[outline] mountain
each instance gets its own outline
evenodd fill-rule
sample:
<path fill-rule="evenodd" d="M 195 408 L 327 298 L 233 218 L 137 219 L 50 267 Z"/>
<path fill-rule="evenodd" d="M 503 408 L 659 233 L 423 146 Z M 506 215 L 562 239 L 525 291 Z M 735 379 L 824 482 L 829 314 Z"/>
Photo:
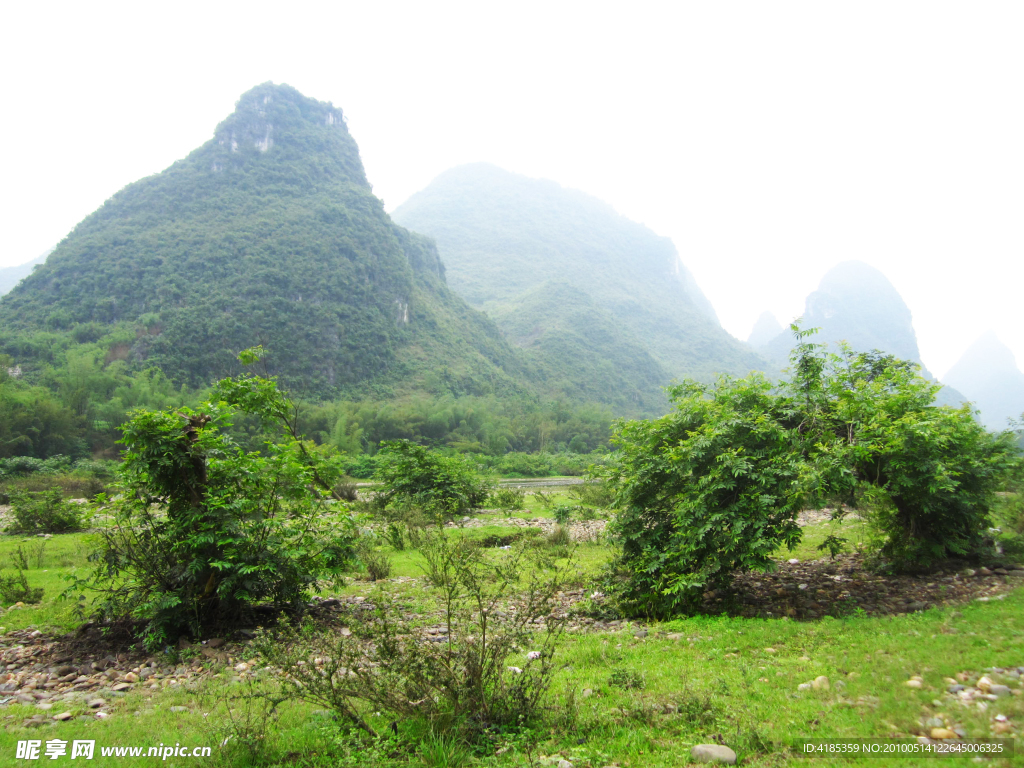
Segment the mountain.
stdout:
<path fill-rule="evenodd" d="M 237 370 L 236 351 L 261 342 L 269 351 L 270 370 L 297 393 L 308 396 L 365 393 L 384 395 L 413 385 L 427 373 L 439 374 L 461 393 L 485 393 L 505 389 L 521 390 L 524 373 L 522 358 L 502 337 L 495 324 L 454 295 L 445 283 L 444 268 L 432 242 L 393 223 L 367 181 L 356 144 L 347 129 L 341 108 L 306 97 L 289 86 L 266 83 L 246 92 L 209 141 L 162 172 L 129 185 L 84 219 L 37 269 L 0 300 L 0 351 L 9 353 L 29 372 L 72 343 L 99 342 L 106 347 L 106 361 L 123 360 L 135 369 L 157 366 L 176 382 L 198 387 Z"/>
<path fill-rule="evenodd" d="M 756 348 L 767 344 L 784 330 L 782 326 L 770 311 L 765 311 L 757 319 L 747 340 L 748 344 Z"/>
<path fill-rule="evenodd" d="M 493 316 L 510 341 L 527 353 L 535 369 L 538 382 L 545 390 L 560 392 L 573 399 L 585 402 L 601 402 L 613 406 L 618 413 L 662 413 L 668 409 L 668 400 L 661 387 L 671 379 L 668 373 L 635 338 L 620 326 L 613 315 L 595 302 L 588 294 L 567 282 L 549 281 L 524 292 L 514 304 L 496 307 Z"/>
<path fill-rule="evenodd" d="M 831 346 L 844 341 L 856 352 L 878 350 L 921 365 L 920 373 L 927 379 L 936 381 L 921 360 L 910 309 L 895 288 L 882 272 L 860 261 L 847 261 L 839 264 L 826 273 L 816 290 L 807 297 L 801 323 L 803 329 L 818 328 L 818 332 L 809 340 Z M 781 368 L 786 366 L 795 341 L 790 330 L 785 329 L 765 344 L 758 346 L 758 350 Z M 967 399 L 952 386 L 944 386 L 935 397 L 938 405 L 958 406 Z"/>
<path fill-rule="evenodd" d="M 689 376 L 711 381 L 718 372 L 741 374 L 766 365 L 756 353 L 722 329 L 713 309 L 677 253 L 671 241 L 622 216 L 604 202 L 550 181 L 519 176 L 488 164 L 472 164 L 448 170 L 392 212 L 396 222 L 436 240 L 450 286 L 472 304 L 490 313 L 506 333 L 522 339 L 525 328 L 552 339 L 557 329 L 567 328 L 560 303 L 566 285 L 574 287 L 573 304 L 601 314 L 602 325 L 616 328 L 615 336 L 591 337 L 589 345 L 577 347 L 572 358 L 552 361 L 563 368 L 560 374 L 584 386 L 580 372 L 599 368 L 602 360 L 617 360 L 625 346 L 643 354 L 632 360 L 642 371 L 648 392 L 672 378 Z"/>
<path fill-rule="evenodd" d="M 17 285 L 20 281 L 31 273 L 36 265 L 44 263 L 47 257 L 52 251 L 52 249 L 28 262 L 12 267 L 4 268 L 0 269 L 0 296 L 7 293 Z"/>
<path fill-rule="evenodd" d="M 1002 430 L 1007 428 L 1009 419 L 1019 420 L 1024 412 L 1024 375 L 1018 367 L 1013 353 L 990 331 L 973 343 L 945 376 L 942 381 L 963 393 L 981 412 L 981 421 L 991 430 Z"/>
<path fill-rule="evenodd" d="M 813 340 L 818 343 L 832 344 L 844 340 L 856 351 L 880 350 L 919 364 L 921 360 L 910 310 L 896 289 L 880 271 L 860 261 L 846 261 L 829 270 L 822 279 L 817 289 L 807 297 L 801 327 L 821 329 Z M 763 351 L 778 363 L 784 364 L 793 345 L 792 335 L 787 328 L 762 347 Z"/>

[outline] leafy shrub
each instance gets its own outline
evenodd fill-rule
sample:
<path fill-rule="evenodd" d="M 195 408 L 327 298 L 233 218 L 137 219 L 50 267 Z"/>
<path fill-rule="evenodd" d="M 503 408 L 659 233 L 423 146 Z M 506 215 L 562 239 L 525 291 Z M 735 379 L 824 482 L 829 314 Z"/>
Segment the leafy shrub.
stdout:
<path fill-rule="evenodd" d="M 491 502 L 500 509 L 511 510 L 520 510 L 524 508 L 525 504 L 525 490 L 521 488 L 509 486 L 502 486 L 495 490 L 491 497 Z"/>
<path fill-rule="evenodd" d="M 343 480 L 334 486 L 334 494 L 336 498 L 350 502 L 355 502 L 358 498 L 358 489 L 356 483 L 347 480 Z"/>
<path fill-rule="evenodd" d="M 626 690 L 643 690 L 646 686 L 645 678 L 641 674 L 631 670 L 613 670 L 608 679 L 609 686 L 620 688 Z"/>
<path fill-rule="evenodd" d="M 395 522 L 391 522 L 385 530 L 385 537 L 390 545 L 397 551 L 404 551 L 406 544 L 406 535 L 403 524 Z"/>
<path fill-rule="evenodd" d="M 881 554 L 899 569 L 926 566 L 945 557 L 978 554 L 997 486 L 1015 463 L 1012 435 L 990 435 L 973 418 L 969 409 L 938 408 L 931 404 L 938 387 L 918 377 L 913 366 L 880 353 L 854 354 L 844 347 L 842 355 L 824 354 L 818 345 L 799 343 L 793 357 L 793 380 L 776 386 L 758 373 L 739 380 L 724 377 L 713 387 L 690 382 L 669 389 L 676 410 L 657 420 L 625 423 L 614 438 L 621 448 L 621 464 L 614 476 L 619 510 L 613 528 L 623 547 L 617 564 L 625 576 L 619 587 L 624 609 L 658 616 L 696 608 L 705 589 L 726 588 L 735 570 L 772 568 L 772 553 L 782 544 L 794 547 L 802 534 L 795 517 L 802 508 L 832 503 L 839 515 L 856 505 L 864 487 L 874 488 L 872 496 L 883 500 L 877 518 L 885 533 Z"/>
<path fill-rule="evenodd" d="M 323 576 L 341 571 L 350 558 L 357 527 L 342 505 L 329 503 L 314 488 L 330 493 L 341 471 L 295 433 L 293 406 L 271 380 L 248 376 L 219 382 L 214 391 L 217 399 L 200 405 L 200 410 L 136 411 L 122 429 L 125 448 L 119 496 L 111 505 L 117 523 L 104 531 L 99 566 L 92 579 L 80 585 L 100 594 L 103 617 L 142 620 L 148 645 L 160 646 L 184 633 L 199 634 L 205 626 L 246 620 L 261 602 L 300 613 Z M 235 412 L 254 414 L 270 431 L 263 452 L 245 452 L 225 434 Z M 251 363 L 259 352 L 251 351 L 241 357 Z"/>
<path fill-rule="evenodd" d="M 260 633 L 252 646 L 263 662 L 282 671 L 282 694 L 331 708 L 342 720 L 376 736 L 364 717 L 365 711 L 382 711 L 398 717 L 424 717 L 436 722 L 442 716 L 471 738 L 493 729 L 528 728 L 538 715 L 556 669 L 552 656 L 567 619 L 557 611 L 556 595 L 573 569 L 572 565 L 545 572 L 537 567 L 530 550 L 520 546 L 491 561 L 473 544 L 438 533 L 427 536 L 423 546 L 429 590 L 427 594 L 440 614 L 444 635 L 439 643 L 430 641 L 412 626 L 397 596 L 381 589 L 372 599 L 370 610 L 354 610 L 343 618 L 348 634 L 307 623 L 295 629 L 286 625 L 273 632 Z M 513 599 L 516 610 L 498 610 Z M 537 619 L 544 617 L 543 629 L 538 629 Z"/>
<path fill-rule="evenodd" d="M 14 603 L 21 602 L 33 604 L 41 602 L 45 589 L 30 587 L 23 569 L 18 569 L 11 575 L 0 573 L 0 601 L 7 603 Z"/>
<path fill-rule="evenodd" d="M 391 575 L 392 569 L 392 563 L 387 553 L 378 550 L 371 542 L 363 540 L 357 548 L 357 555 L 370 581 L 380 581 L 388 579 Z"/>
<path fill-rule="evenodd" d="M 604 508 L 611 507 L 614 495 L 612 490 L 608 484 L 599 479 L 588 477 L 581 484 L 570 486 L 568 490 L 569 495 L 578 500 L 581 504 Z"/>
<path fill-rule="evenodd" d="M 563 526 L 570 523 L 580 510 L 579 506 L 559 504 L 553 508 L 553 517 L 558 524 Z"/>
<path fill-rule="evenodd" d="M 382 485 L 374 500 L 379 509 L 386 512 L 412 507 L 420 509 L 435 517 L 450 518 L 484 504 L 490 491 L 490 483 L 478 474 L 471 464 L 461 456 L 448 456 L 408 441 L 391 441 L 384 444 L 378 456 L 378 467 L 373 479 Z"/>
<path fill-rule="evenodd" d="M 20 533 L 63 533 L 83 529 L 83 505 L 64 501 L 60 489 L 53 489 L 45 492 L 17 494 L 11 498 L 12 511 L 15 521 L 9 530 Z"/>

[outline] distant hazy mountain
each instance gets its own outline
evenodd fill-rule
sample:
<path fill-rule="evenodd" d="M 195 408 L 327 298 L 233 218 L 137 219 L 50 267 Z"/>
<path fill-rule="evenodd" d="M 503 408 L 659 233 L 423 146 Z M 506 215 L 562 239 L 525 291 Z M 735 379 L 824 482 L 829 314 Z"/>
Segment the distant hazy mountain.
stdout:
<path fill-rule="evenodd" d="M 921 360 L 910 309 L 890 281 L 877 269 L 859 261 L 847 261 L 836 266 L 823 277 L 818 288 L 807 297 L 801 327 L 820 329 L 811 341 L 833 345 L 844 340 L 855 351 L 879 350 L 921 365 L 921 374 L 928 379 L 935 380 Z M 787 328 L 757 350 L 781 367 L 786 367 L 794 341 L 791 331 Z M 935 399 L 941 405 L 959 406 L 966 398 L 952 386 L 944 386 Z"/>
<path fill-rule="evenodd" d="M 755 347 L 763 347 L 784 331 L 783 327 L 770 311 L 765 311 L 757 319 L 747 340 L 749 344 Z"/>
<path fill-rule="evenodd" d="M 877 349 L 920 364 L 921 360 L 910 310 L 896 289 L 880 271 L 862 262 L 849 260 L 836 266 L 823 277 L 818 288 L 806 298 L 802 328 L 820 328 L 814 341 L 830 344 L 845 340 L 854 350 L 863 351 Z M 778 363 L 785 364 L 793 344 L 792 334 L 787 328 L 764 346 L 765 351 Z"/>
<path fill-rule="evenodd" d="M 981 420 L 989 429 L 1000 430 L 1007 428 L 1009 419 L 1020 419 L 1024 409 L 1024 374 L 1019 370 L 1013 353 L 990 331 L 974 342 L 945 376 L 943 381 L 963 393 L 981 411 Z"/>
<path fill-rule="evenodd" d="M 28 262 L 12 267 L 4 268 L 0 269 L 0 296 L 6 294 L 24 278 L 30 274 L 36 265 L 44 263 L 52 248 L 45 253 Z"/>
<path fill-rule="evenodd" d="M 487 164 L 475 164 L 449 169 L 393 212 L 394 221 L 436 239 L 450 285 L 472 304 L 488 311 L 511 337 L 533 323 L 551 339 L 557 330 L 547 323 L 560 316 L 564 290 L 537 290 L 551 282 L 575 288 L 574 305 L 586 301 L 617 329 L 607 348 L 596 337 L 578 354 L 588 356 L 587 369 L 597 370 L 601 359 L 614 360 L 630 345 L 660 365 L 666 378 L 691 376 L 710 380 L 718 372 L 741 374 L 766 366 L 764 360 L 721 328 L 712 307 L 681 260 L 671 241 L 622 216 L 604 202 L 546 180 L 526 178 Z M 559 359 L 564 377 L 578 376 L 578 359 Z"/>

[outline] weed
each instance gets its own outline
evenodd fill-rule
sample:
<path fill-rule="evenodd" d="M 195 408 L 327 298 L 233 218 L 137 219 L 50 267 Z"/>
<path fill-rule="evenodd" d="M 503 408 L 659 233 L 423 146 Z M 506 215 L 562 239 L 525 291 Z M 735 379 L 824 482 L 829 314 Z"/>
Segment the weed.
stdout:
<path fill-rule="evenodd" d="M 0 574 L 0 600 L 6 603 L 15 603 L 20 602 L 34 604 L 41 602 L 44 592 L 44 588 L 34 588 L 30 587 L 24 571 L 20 569 L 13 575 Z"/>
<path fill-rule="evenodd" d="M 385 537 L 390 545 L 397 551 L 404 551 L 406 546 L 405 537 L 405 533 L 401 524 L 396 522 L 391 522 L 385 530 Z"/>
<path fill-rule="evenodd" d="M 392 564 L 390 557 L 384 552 L 379 550 L 370 542 L 361 542 L 357 549 L 357 555 L 367 574 L 369 580 L 374 581 L 386 580 L 391 576 Z"/>
<path fill-rule="evenodd" d="M 525 490 L 518 487 L 506 486 L 502 486 L 492 493 L 491 500 L 498 508 L 508 510 L 520 510 L 524 508 L 525 504 Z"/>
<path fill-rule="evenodd" d="M 15 523 L 9 530 L 21 533 L 60 533 L 81 530 L 83 526 L 82 506 L 76 503 L 63 501 L 60 489 L 53 489 L 37 493 L 25 493 L 13 495 L 11 501 Z"/>
<path fill-rule="evenodd" d="M 626 690 L 643 690 L 646 686 L 646 682 L 644 678 L 641 674 L 634 671 L 620 669 L 612 672 L 608 679 L 609 686 L 620 688 Z"/>

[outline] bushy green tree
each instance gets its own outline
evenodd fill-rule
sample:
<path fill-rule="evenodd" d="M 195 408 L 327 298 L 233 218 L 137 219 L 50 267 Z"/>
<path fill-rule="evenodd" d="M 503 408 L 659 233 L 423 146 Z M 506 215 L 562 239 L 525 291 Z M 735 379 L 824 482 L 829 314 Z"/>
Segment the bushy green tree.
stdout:
<path fill-rule="evenodd" d="M 351 555 L 356 525 L 342 504 L 329 496 L 340 475 L 336 465 L 294 432 L 294 408 L 272 380 L 251 375 L 219 382 L 214 397 L 195 410 L 137 411 L 123 428 L 124 462 L 120 472 L 120 495 L 112 502 L 117 524 L 104 532 L 100 566 L 90 586 L 103 595 L 102 611 L 107 617 L 142 620 L 151 645 L 176 639 L 181 632 L 196 636 L 210 626 L 245 620 L 259 604 L 300 612 L 311 591 L 316 591 L 319 580 L 343 568 Z M 259 416 L 269 432 L 262 451 L 244 451 L 225 432 L 236 412 Z M 242 360 L 253 363 L 258 354 L 249 351 Z"/>
<path fill-rule="evenodd" d="M 468 460 L 460 456 L 448 456 L 408 441 L 392 441 L 384 444 L 379 454 L 374 479 L 382 486 L 377 495 L 377 504 L 382 509 L 416 508 L 430 515 L 448 518 L 485 503 L 491 488 L 490 482 L 480 475 Z"/>
<path fill-rule="evenodd" d="M 878 352 L 857 354 L 844 347 L 838 355 L 803 340 L 807 333 L 795 329 L 800 340 L 793 354 L 792 379 L 775 386 L 758 373 L 743 379 L 722 378 L 714 387 L 691 382 L 669 389 L 675 411 L 657 420 L 622 423 L 615 438 L 621 449 L 621 462 L 614 474 L 619 511 L 615 526 L 623 547 L 618 563 L 626 577 L 620 589 L 624 604 L 633 610 L 661 616 L 696 608 L 706 590 L 727 586 L 735 570 L 772 568 L 772 554 L 782 543 L 793 547 L 802 535 L 795 518 L 801 509 L 828 502 L 836 505 L 838 515 L 855 506 L 868 488 L 886 537 L 881 555 L 897 568 L 927 566 L 946 557 L 977 553 L 999 482 L 1017 461 L 1011 434 L 992 435 L 977 423 L 968 407 L 954 409 L 932 405 L 938 386 L 918 377 L 915 366 Z M 842 541 L 829 539 L 825 546 L 834 550 Z"/>

